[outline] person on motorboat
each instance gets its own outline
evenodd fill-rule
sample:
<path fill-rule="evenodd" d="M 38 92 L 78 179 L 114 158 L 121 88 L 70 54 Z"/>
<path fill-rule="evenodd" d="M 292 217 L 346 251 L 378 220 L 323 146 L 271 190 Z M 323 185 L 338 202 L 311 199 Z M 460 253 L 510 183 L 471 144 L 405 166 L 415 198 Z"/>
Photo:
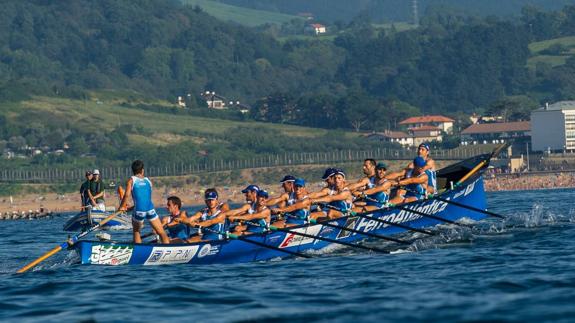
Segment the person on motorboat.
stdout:
<path fill-rule="evenodd" d="M 353 192 L 353 195 L 358 198 L 362 198 L 366 201 L 361 205 L 355 204 L 354 211 L 359 212 L 367 212 L 382 208 L 384 207 L 389 200 L 391 184 L 393 183 L 386 178 L 386 172 L 388 167 L 385 163 L 381 162 L 376 164 L 375 169 L 376 173 L 373 186 L 362 191 L 357 191 Z"/>
<path fill-rule="evenodd" d="M 426 162 L 424 158 L 418 155 L 413 161 L 414 168 L 407 171 L 404 178 L 398 178 L 396 182 L 392 185 L 399 187 L 397 194 L 389 203 L 398 204 L 407 203 L 423 199 L 426 197 L 428 181 L 428 176 L 425 170 Z"/>
<path fill-rule="evenodd" d="M 247 213 L 227 216 L 231 222 L 243 222 L 246 224 L 246 228 L 241 231 L 235 231 L 241 234 L 257 233 L 264 232 L 271 221 L 271 210 L 267 207 L 267 202 L 269 195 L 266 191 L 262 190 L 258 190 L 256 194 L 257 196 L 256 200 L 255 207 L 251 213 Z"/>
<path fill-rule="evenodd" d="M 224 212 L 229 211 L 229 205 L 224 202 L 220 202 L 218 193 L 215 188 L 208 188 L 204 194 L 204 200 L 206 205 L 207 206 L 190 217 L 182 220 L 183 223 L 191 227 L 192 232 L 186 242 L 194 242 L 224 239 L 224 236 L 220 233 L 226 230 L 227 219 Z"/>
<path fill-rule="evenodd" d="M 437 191 L 436 172 L 436 168 L 435 161 L 429 156 L 430 150 L 429 144 L 425 143 L 421 143 L 418 147 L 418 152 L 417 150 L 418 157 L 422 157 L 426 163 L 424 169 L 428 177 L 427 190 L 427 194 L 435 194 Z M 395 173 L 390 174 L 386 177 L 390 180 L 393 180 L 405 177 L 406 173 L 414 168 L 413 162 L 410 162 L 402 171 Z"/>
<path fill-rule="evenodd" d="M 93 175 L 91 170 L 87 170 L 85 174 L 86 181 L 83 182 L 80 188 L 81 208 L 84 212 L 88 206 L 91 206 L 90 191 L 90 186 Z"/>
<path fill-rule="evenodd" d="M 187 215 L 185 210 L 181 210 L 182 204 L 181 199 L 176 196 L 171 196 L 167 198 L 167 202 L 166 207 L 168 212 L 168 216 L 162 218 L 161 221 L 162 225 L 166 228 L 168 236 L 170 239 L 170 243 L 184 243 L 188 239 L 189 233 L 189 227 L 183 222 L 187 219 Z"/>
<path fill-rule="evenodd" d="M 268 199 L 268 206 L 272 206 L 277 205 L 278 207 L 282 207 L 293 204 L 295 194 L 294 191 L 294 181 L 297 179 L 291 175 L 285 175 L 280 182 L 284 191 L 280 196 L 273 198 Z"/>
<path fill-rule="evenodd" d="M 126 211 L 129 197 L 133 200 L 134 207 L 132 217 L 133 237 L 134 243 L 142 243 L 141 232 L 145 218 L 149 221 L 153 229 L 160 237 L 162 243 L 169 244 L 170 240 L 163 227 L 152 201 L 152 183 L 149 178 L 145 177 L 144 163 L 140 160 L 135 160 L 131 166 L 133 174 L 127 181 L 126 186 L 126 191 L 120 204 L 119 211 Z"/>
<path fill-rule="evenodd" d="M 305 179 L 299 178 L 294 181 L 295 194 L 294 201 L 295 202 L 290 205 L 284 207 L 274 208 L 272 210 L 272 214 L 282 214 L 285 221 L 285 226 L 301 225 L 306 223 L 310 214 L 311 200 L 309 199 L 308 192 L 305 186 Z M 279 226 L 275 222 L 273 226 Z"/>
<path fill-rule="evenodd" d="M 313 219 L 318 219 L 327 217 L 329 219 L 334 219 L 343 216 L 346 212 L 351 210 L 353 205 L 353 197 L 349 189 L 346 187 L 345 174 L 342 170 L 336 170 L 334 177 L 335 184 L 332 191 L 323 196 L 319 197 L 311 198 L 312 204 L 327 204 L 326 210 L 311 213 L 310 217 Z"/>
<path fill-rule="evenodd" d="M 106 209 L 104 197 L 105 195 L 105 186 L 101 178 L 101 175 L 99 169 L 94 169 L 93 173 L 93 177 L 90 183 L 90 187 L 89 194 L 91 203 L 94 210 L 99 210 L 105 213 Z"/>

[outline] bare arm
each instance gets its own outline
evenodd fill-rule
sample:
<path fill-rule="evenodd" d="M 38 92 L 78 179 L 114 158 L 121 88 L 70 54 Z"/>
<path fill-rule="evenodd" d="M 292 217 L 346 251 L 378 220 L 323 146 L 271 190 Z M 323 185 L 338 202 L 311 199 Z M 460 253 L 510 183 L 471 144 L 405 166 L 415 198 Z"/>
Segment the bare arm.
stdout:
<path fill-rule="evenodd" d="M 298 210 L 302 209 L 309 208 L 311 204 L 311 199 L 307 198 L 294 204 L 286 207 L 280 208 L 275 209 L 274 211 L 276 211 L 280 213 L 289 213 Z"/>
<path fill-rule="evenodd" d="M 260 212 L 249 214 L 242 215 L 232 216 L 229 217 L 230 221 L 235 221 L 239 220 L 242 221 L 247 221 L 259 219 L 265 219 L 269 218 L 271 213 L 270 209 L 266 209 Z"/>
<path fill-rule="evenodd" d="M 357 183 L 350 184 L 347 186 L 349 190 L 354 191 L 355 191 L 362 188 L 363 187 L 367 186 L 369 183 L 369 178 L 365 177 L 355 182 Z"/>
<path fill-rule="evenodd" d="M 127 210 L 127 206 L 128 198 L 132 197 L 131 196 L 132 186 L 132 178 L 131 178 L 127 181 L 126 186 L 126 191 L 121 201 L 119 209 L 121 211 L 125 211 Z"/>
<path fill-rule="evenodd" d="M 375 194 L 376 193 L 386 191 L 390 189 L 392 183 L 389 181 L 386 182 L 381 185 L 377 186 L 376 186 L 370 189 L 364 190 L 363 193 L 367 195 Z"/>
<path fill-rule="evenodd" d="M 248 204 L 244 204 L 243 206 L 237 209 L 227 210 L 229 211 L 222 212 L 223 215 L 229 217 L 239 215 L 245 213 L 247 213 L 250 208 L 250 205 Z"/>
<path fill-rule="evenodd" d="M 427 174 L 423 173 L 422 174 L 416 177 L 413 177 L 401 180 L 400 182 L 399 180 L 399 185 L 402 186 L 412 184 L 423 184 L 427 183 L 428 179 L 428 178 Z"/>
<path fill-rule="evenodd" d="M 319 198 L 328 195 L 330 191 L 330 189 L 326 187 L 321 190 L 317 192 L 313 192 L 309 194 L 308 193 L 308 197 L 313 199 L 315 198 Z"/>
<path fill-rule="evenodd" d="M 328 203 L 334 201 L 342 201 L 346 200 L 351 199 L 351 193 L 347 190 L 345 190 L 335 195 L 327 196 L 320 198 L 316 199 L 312 199 L 312 203 L 316 204 L 319 203 Z"/>
<path fill-rule="evenodd" d="M 197 225 L 204 227 L 208 227 L 215 224 L 219 223 L 223 223 L 225 221 L 226 217 L 223 213 L 219 213 L 215 218 L 209 220 L 198 222 Z"/>
<path fill-rule="evenodd" d="M 285 205 L 285 202 L 288 200 L 289 196 L 287 193 L 284 193 L 277 197 L 269 199 L 268 200 L 266 203 L 267 206 L 271 206 L 282 203 L 283 201 Z"/>

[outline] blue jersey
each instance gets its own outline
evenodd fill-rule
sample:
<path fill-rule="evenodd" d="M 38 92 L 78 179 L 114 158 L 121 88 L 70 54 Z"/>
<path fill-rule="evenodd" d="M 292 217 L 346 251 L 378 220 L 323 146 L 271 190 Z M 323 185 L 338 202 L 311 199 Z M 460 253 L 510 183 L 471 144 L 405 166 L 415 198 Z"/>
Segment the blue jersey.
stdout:
<path fill-rule="evenodd" d="M 188 239 L 189 233 L 189 227 L 186 225 L 181 223 L 174 226 L 168 226 L 167 229 L 168 236 L 172 239 L 178 238 L 184 240 Z M 171 215 L 168 224 L 172 222 L 174 218 Z"/>
<path fill-rule="evenodd" d="M 338 209 L 337 210 L 341 212 L 345 212 L 352 209 L 353 205 L 351 201 L 345 201 L 339 200 L 341 201 L 332 201 L 327 204 L 333 207 Z M 334 194 L 329 194 L 331 195 L 335 195 L 339 193 L 340 192 L 334 192 Z M 344 188 L 344 190 L 349 190 L 348 188 Z"/>
<path fill-rule="evenodd" d="M 381 191 L 383 192 L 379 192 L 372 194 L 368 195 L 369 199 L 366 201 L 366 205 L 375 206 L 379 208 L 385 207 L 385 203 L 387 203 L 389 199 L 389 195 L 385 192 Z M 383 180 L 385 181 L 381 184 L 383 185 L 383 183 L 387 182 L 387 180 Z"/>
<path fill-rule="evenodd" d="M 291 224 L 305 224 L 308 219 L 310 212 L 308 209 L 300 209 L 294 211 L 287 214 L 286 219 L 286 223 Z M 302 201 L 308 198 L 307 194 L 299 200 L 295 201 L 296 202 Z"/>
<path fill-rule="evenodd" d="M 224 235 L 217 233 L 225 231 L 225 223 L 216 223 L 208 227 L 203 231 L 202 240 L 222 240 Z M 205 208 L 200 218 L 202 222 L 203 221 L 211 220 L 217 217 L 221 212 L 220 207 L 224 204 L 220 204 L 217 211 L 213 214 L 209 215 L 209 209 Z"/>
<path fill-rule="evenodd" d="M 409 184 L 405 186 L 407 191 L 404 197 L 416 197 L 418 201 L 419 200 L 424 198 L 426 194 L 426 187 L 422 184 Z M 410 170 L 407 175 L 409 175 L 406 177 L 412 177 L 413 170 Z M 418 175 L 418 177 L 422 175 L 426 173 L 421 173 L 423 174 Z"/>
<path fill-rule="evenodd" d="M 428 169 L 424 171 L 427 174 L 428 178 L 428 182 L 427 184 L 429 190 L 430 188 L 430 192 L 434 192 L 434 194 L 437 190 L 436 171 L 434 170 Z"/>
<path fill-rule="evenodd" d="M 267 223 L 265 219 L 256 219 L 258 220 L 253 220 L 247 221 L 252 223 L 254 224 L 251 224 L 247 223 L 247 227 L 246 229 L 247 231 L 256 233 L 263 232 L 265 231 L 267 227 Z M 253 214 L 257 212 L 257 208 L 256 203 L 255 201 L 251 206 L 249 212 L 248 210 L 248 214 Z M 261 211 L 262 211 L 268 208 L 264 207 Z"/>
<path fill-rule="evenodd" d="M 292 205 L 296 203 L 296 199 L 295 192 L 290 192 L 288 195 L 288 200 L 286 201 L 286 205 L 288 206 Z"/>
<path fill-rule="evenodd" d="M 132 198 L 134 202 L 134 211 L 139 212 L 145 212 L 155 209 L 152 201 L 152 183 L 147 177 L 141 178 L 137 176 L 132 176 Z"/>

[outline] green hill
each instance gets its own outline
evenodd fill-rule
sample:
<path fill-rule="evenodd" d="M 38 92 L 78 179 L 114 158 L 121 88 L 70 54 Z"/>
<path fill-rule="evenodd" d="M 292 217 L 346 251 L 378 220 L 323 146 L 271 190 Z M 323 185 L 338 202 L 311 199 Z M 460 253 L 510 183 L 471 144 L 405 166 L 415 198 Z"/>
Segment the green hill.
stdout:
<path fill-rule="evenodd" d="M 546 63 L 553 67 L 564 65 L 566 63 L 567 59 L 575 55 L 575 36 L 571 36 L 569 37 L 564 37 L 530 43 L 529 48 L 533 56 L 528 61 L 528 67 L 533 68 L 539 63 Z"/>
<path fill-rule="evenodd" d="M 199 6 L 207 13 L 223 21 L 229 21 L 252 27 L 268 23 L 277 24 L 281 24 L 289 21 L 293 19 L 303 19 L 299 17 L 292 15 L 253 9 L 236 6 L 210 0 L 181 0 L 183 4 L 191 6 Z"/>

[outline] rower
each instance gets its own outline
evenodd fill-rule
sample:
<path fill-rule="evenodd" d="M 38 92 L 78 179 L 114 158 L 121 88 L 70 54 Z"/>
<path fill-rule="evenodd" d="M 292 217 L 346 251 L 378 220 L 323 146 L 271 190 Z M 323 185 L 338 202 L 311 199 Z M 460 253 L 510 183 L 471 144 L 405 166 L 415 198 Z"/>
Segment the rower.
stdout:
<path fill-rule="evenodd" d="M 423 157 L 418 156 L 413 161 L 414 168 L 408 171 L 407 172 L 405 177 L 401 179 L 397 179 L 397 182 L 392 185 L 398 186 L 397 195 L 389 203 L 396 204 L 407 203 L 423 199 L 426 197 L 428 177 L 424 169 L 426 162 Z"/>
<path fill-rule="evenodd" d="M 359 180 L 355 183 L 347 185 L 348 189 L 352 192 L 361 191 L 371 188 L 375 186 L 376 174 L 376 161 L 373 159 L 365 159 L 363 163 L 362 169 L 365 176 Z"/>
<path fill-rule="evenodd" d="M 392 185 L 391 181 L 386 179 L 386 171 L 388 167 L 385 163 L 379 162 L 381 163 L 377 163 L 375 168 L 376 174 L 373 187 L 366 189 L 362 192 L 358 191 L 354 192 L 353 195 L 359 198 L 365 198 L 365 205 L 354 208 L 354 211 L 359 212 L 367 212 L 383 208 L 389 200 L 390 190 Z"/>
<path fill-rule="evenodd" d="M 257 233 L 264 232 L 271 220 L 271 212 L 267 205 L 267 201 L 269 196 L 267 192 L 263 190 L 259 190 L 256 194 L 257 194 L 257 199 L 255 204 L 255 208 L 252 213 L 233 215 L 229 216 L 228 218 L 231 222 L 244 221 L 247 225 L 246 229 L 240 232 L 235 231 L 242 234 L 251 233 Z"/>
<path fill-rule="evenodd" d="M 294 191 L 294 181 L 297 179 L 291 175 L 285 175 L 280 182 L 284 191 L 284 193 L 277 197 L 268 199 L 268 206 L 278 205 L 279 207 L 283 207 L 287 205 L 290 205 L 294 203 L 295 196 Z"/>
<path fill-rule="evenodd" d="M 422 157 L 426 163 L 424 169 L 428 177 L 427 189 L 427 193 L 433 194 L 437 191 L 436 174 L 435 161 L 429 156 L 430 146 L 426 143 L 421 143 L 418 147 L 418 157 Z M 392 173 L 386 176 L 390 180 L 395 180 L 398 178 L 405 178 L 407 172 L 414 168 L 413 161 L 401 171 L 396 173 Z"/>
<path fill-rule="evenodd" d="M 338 172 L 336 168 L 327 168 L 324 173 L 322 177 L 322 181 L 323 179 L 327 185 L 321 190 L 317 192 L 313 192 L 308 195 L 311 198 L 317 198 L 322 197 L 328 195 L 333 195 L 335 191 L 334 189 L 335 181 L 334 175 Z"/>
<path fill-rule="evenodd" d="M 182 203 L 180 198 L 176 196 L 171 196 L 167 198 L 167 202 L 166 207 L 168 212 L 168 216 L 162 218 L 161 223 L 166 229 L 168 236 L 170 239 L 170 243 L 183 243 L 187 239 L 189 235 L 189 231 L 188 226 L 184 223 L 187 218 L 186 210 L 181 210 Z"/>
<path fill-rule="evenodd" d="M 257 198 L 257 194 L 260 190 L 259 186 L 251 184 L 241 191 L 245 196 L 246 203 L 239 208 L 230 210 L 223 212 L 224 216 L 225 216 L 229 219 L 230 216 L 234 216 L 246 214 L 251 214 L 255 213 L 256 207 Z M 240 233 L 246 230 L 246 226 L 240 223 L 234 224 L 230 224 L 230 231 L 233 231 L 235 233 Z"/>
<path fill-rule="evenodd" d="M 160 235 L 162 243 L 169 244 L 169 239 L 163 228 L 155 209 L 152 200 L 152 184 L 148 177 L 144 177 L 144 163 L 140 160 L 135 160 L 131 166 L 133 172 L 133 176 L 129 178 L 126 184 L 126 192 L 120 204 L 119 211 L 125 212 L 127 208 L 128 197 L 131 197 L 134 203 L 134 209 L 132 217 L 133 238 L 135 243 L 142 243 L 141 232 L 145 219 L 148 219 L 154 231 Z"/>
<path fill-rule="evenodd" d="M 272 209 L 272 214 L 284 214 L 285 222 L 285 226 L 301 225 L 306 223 L 310 214 L 311 201 L 308 196 L 308 193 L 305 187 L 305 179 L 299 178 L 294 181 L 295 194 L 295 198 L 294 203 L 288 206 L 284 207 L 276 208 Z M 274 226 L 277 226 L 274 222 Z"/>
<path fill-rule="evenodd" d="M 220 240 L 225 239 L 223 235 L 218 233 L 225 231 L 226 223 L 226 217 L 223 212 L 229 211 L 229 205 L 224 202 L 219 202 L 218 197 L 218 191 L 214 188 L 208 188 L 204 194 L 205 208 L 199 211 L 189 218 L 185 219 L 184 223 L 194 228 L 200 228 L 198 231 L 193 233 L 187 240 L 187 242 L 194 242 L 214 240 Z"/>
<path fill-rule="evenodd" d="M 333 188 L 333 192 L 327 194 L 321 197 L 311 199 L 312 204 L 327 203 L 329 207 L 327 211 L 314 212 L 309 216 L 313 219 L 316 219 L 327 216 L 328 219 L 334 219 L 340 217 L 352 208 L 353 197 L 350 191 L 346 186 L 345 177 L 345 173 L 341 170 L 336 170 L 335 176 L 333 175 L 335 184 Z"/>

